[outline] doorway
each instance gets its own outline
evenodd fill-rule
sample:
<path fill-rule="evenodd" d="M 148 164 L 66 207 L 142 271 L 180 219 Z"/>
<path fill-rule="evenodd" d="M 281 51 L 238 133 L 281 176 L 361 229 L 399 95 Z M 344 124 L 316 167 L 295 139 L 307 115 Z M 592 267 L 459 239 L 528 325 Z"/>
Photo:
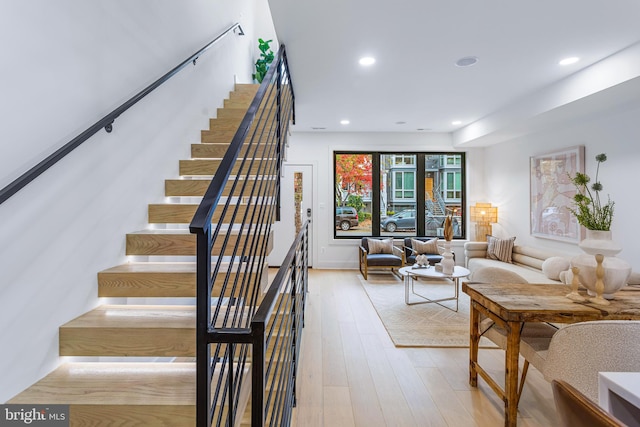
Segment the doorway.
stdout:
<path fill-rule="evenodd" d="M 307 219 L 311 220 L 313 216 L 313 206 L 312 177 L 313 169 L 312 165 L 284 164 L 281 182 L 281 215 L 280 220 L 273 224 L 274 247 L 268 258 L 269 267 L 276 267 L 281 265 L 297 234 L 296 225 L 301 226 Z M 309 227 L 309 267 L 311 267 L 313 258 L 312 249 L 312 223 Z"/>

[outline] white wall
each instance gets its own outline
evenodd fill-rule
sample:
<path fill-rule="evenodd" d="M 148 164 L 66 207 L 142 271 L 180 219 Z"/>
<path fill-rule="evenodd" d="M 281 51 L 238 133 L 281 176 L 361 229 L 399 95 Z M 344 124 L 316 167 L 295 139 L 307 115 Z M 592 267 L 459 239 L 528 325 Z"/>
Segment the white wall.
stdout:
<path fill-rule="evenodd" d="M 615 212 L 612 228 L 613 239 L 622 245 L 624 249 L 618 256 L 630 263 L 635 271 L 640 271 L 640 232 L 636 215 L 640 206 L 636 196 L 637 173 L 640 162 L 640 145 L 637 140 L 640 133 L 640 103 L 636 102 L 585 117 L 579 121 L 568 123 L 546 130 L 540 129 L 537 133 L 486 148 L 484 166 L 488 200 L 499 206 L 499 224 L 494 225 L 494 233 L 503 236 L 517 236 L 516 243 L 576 254 L 581 252 L 576 244 L 565 243 L 531 236 L 529 230 L 529 157 L 562 148 L 578 145 L 585 145 L 585 161 L 587 174 L 594 178 L 596 165 L 595 156 L 600 153 L 607 153 L 608 160 L 601 164 L 599 178 L 604 187 L 603 195 L 609 194 L 615 203 Z"/>
<path fill-rule="evenodd" d="M 199 141 L 199 134 L 228 95 L 236 77 L 238 82 L 250 82 L 255 45 L 254 20 L 268 17 L 254 15 L 255 0 L 224 1 L 220 0 L 57 0 L 4 1 L 0 9 L 0 38 L 3 42 L 0 69 L 0 188 L 5 186 L 46 154 L 50 153 L 197 50 L 238 20 L 247 36 L 230 35 L 199 60 L 116 120 L 112 134 L 101 132 L 0 206 L 0 343 L 0 402 L 4 402 L 58 365 L 58 327 L 97 304 L 97 271 L 125 262 L 125 233 L 147 227 L 147 203 L 164 201 L 164 179 L 178 176 L 178 159 L 189 158 L 189 144 Z"/>
<path fill-rule="evenodd" d="M 314 168 L 313 186 L 314 186 L 313 244 L 314 268 L 335 268 L 358 269 L 358 239 L 334 239 L 333 234 L 335 215 L 333 211 L 334 190 L 333 185 L 333 152 L 339 150 L 361 150 L 365 151 L 378 150 L 386 151 L 390 150 L 435 151 L 453 151 L 450 134 L 433 133 L 311 133 L 294 131 L 289 140 L 290 146 L 287 155 L 287 162 L 299 164 L 312 164 Z M 467 181 L 467 198 L 472 203 L 483 197 L 482 175 L 483 158 L 482 149 L 467 149 Z M 453 244 L 457 260 L 464 260 L 461 240 Z"/>
<path fill-rule="evenodd" d="M 255 22 L 253 31 L 254 37 L 252 40 L 255 51 L 254 52 L 253 63 L 259 58 L 260 53 L 258 46 L 257 39 L 261 38 L 264 40 L 272 40 L 270 46 L 274 53 L 279 49 L 279 42 L 277 38 L 276 33 L 272 19 L 260 19 Z M 253 5 L 255 16 L 266 16 L 271 17 L 271 13 L 270 6 L 267 0 L 253 0 L 254 5 Z"/>
<path fill-rule="evenodd" d="M 480 201 L 488 201 L 499 207 L 499 222 L 493 225 L 493 234 L 500 236 L 517 236 L 516 244 L 528 245 L 568 254 L 582 253 L 576 244 L 530 236 L 529 215 L 529 161 L 531 156 L 575 145 L 585 145 L 586 172 L 592 176 L 595 172 L 595 155 L 605 151 L 609 159 L 601 165 L 600 180 L 604 186 L 604 194 L 610 194 L 616 210 L 612 228 L 613 238 L 625 248 L 618 256 L 630 262 L 635 272 L 640 270 L 640 230 L 636 225 L 635 214 L 640 207 L 635 196 L 636 169 L 640 163 L 640 144 L 636 143 L 640 131 L 640 102 L 626 103 L 570 121 L 539 129 L 527 136 L 515 138 L 503 143 L 484 148 L 467 148 L 467 206 Z M 313 230 L 314 268 L 357 268 L 357 241 L 333 239 L 333 200 L 332 153 L 336 150 L 452 150 L 450 134 L 315 133 L 294 132 L 290 139 L 288 162 L 314 164 L 314 192 L 315 198 Z M 458 261 L 463 260 L 462 242 L 453 242 Z M 473 223 L 467 223 L 467 238 L 473 238 Z"/>

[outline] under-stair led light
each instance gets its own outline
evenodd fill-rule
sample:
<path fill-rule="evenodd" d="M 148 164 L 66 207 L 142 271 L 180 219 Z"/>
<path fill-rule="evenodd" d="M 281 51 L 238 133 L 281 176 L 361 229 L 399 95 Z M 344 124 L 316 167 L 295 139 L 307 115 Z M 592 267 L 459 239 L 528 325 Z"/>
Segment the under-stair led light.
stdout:
<path fill-rule="evenodd" d="M 576 57 L 569 57 L 564 59 L 563 58 L 560 62 L 559 60 L 559 65 L 560 65 L 564 66 L 573 64 L 579 61 L 580 58 Z"/>
<path fill-rule="evenodd" d="M 374 64 L 375 62 L 375 58 L 371 57 L 364 57 L 359 60 L 359 64 L 363 66 L 370 66 Z"/>

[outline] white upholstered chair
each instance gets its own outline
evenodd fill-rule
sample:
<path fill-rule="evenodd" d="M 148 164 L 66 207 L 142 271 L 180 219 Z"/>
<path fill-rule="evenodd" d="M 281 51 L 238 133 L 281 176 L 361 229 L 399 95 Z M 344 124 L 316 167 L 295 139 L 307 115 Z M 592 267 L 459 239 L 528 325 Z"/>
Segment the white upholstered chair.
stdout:
<path fill-rule="evenodd" d="M 548 350 L 537 351 L 542 360 L 542 366 L 536 366 L 548 381 L 557 380 L 564 380 L 596 403 L 598 399 L 598 372 L 640 372 L 640 321 L 622 320 L 594 321 L 571 324 L 559 329 L 554 335 L 549 344 Z"/>
<path fill-rule="evenodd" d="M 640 321 L 622 320 L 603 320 L 569 324 L 554 331 L 553 326 L 542 323 L 527 323 L 522 333 L 519 353 L 525 358 L 525 363 L 520 381 L 519 394 L 522 390 L 529 364 L 537 368 L 548 381 L 558 380 L 565 381 L 593 401 L 598 402 L 598 372 L 640 372 Z M 506 332 L 492 324 L 483 335 L 505 350 L 506 347 Z"/>

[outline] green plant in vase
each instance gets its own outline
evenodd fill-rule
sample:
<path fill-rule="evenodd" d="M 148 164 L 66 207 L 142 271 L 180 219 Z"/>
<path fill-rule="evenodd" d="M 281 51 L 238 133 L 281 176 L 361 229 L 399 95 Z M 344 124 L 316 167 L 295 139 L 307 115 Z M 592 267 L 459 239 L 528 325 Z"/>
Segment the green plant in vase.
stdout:
<path fill-rule="evenodd" d="M 569 209 L 579 223 L 587 229 L 586 237 L 578 245 L 586 253 L 574 257 L 571 262 L 573 274 L 577 273 L 580 283 L 587 288 L 590 294 L 596 297 L 588 300 L 596 304 L 608 305 L 608 299 L 614 298 L 614 293 L 624 286 L 631 272 L 631 267 L 629 263 L 616 257 L 623 248 L 612 240 L 610 231 L 614 212 L 614 203 L 608 195 L 606 203 L 601 200 L 600 193 L 604 188 L 598 178 L 600 164 L 606 161 L 607 157 L 604 152 L 596 156 L 597 165 L 595 181 L 590 184 L 591 180 L 587 174 L 578 172 L 573 177 L 569 176 L 577 191 L 573 199 L 574 207 Z"/>
<path fill-rule="evenodd" d="M 570 212 L 574 215 L 579 223 L 589 230 L 609 231 L 611 226 L 614 212 L 614 203 L 607 195 L 607 203 L 603 204 L 600 197 L 600 192 L 603 188 L 602 184 L 598 181 L 598 176 L 600 164 L 606 161 L 607 157 L 605 153 L 601 153 L 596 156 L 597 166 L 595 178 L 595 182 L 589 186 L 590 178 L 586 173 L 577 172 L 575 176 L 570 178 L 577 190 L 574 200 L 575 208 L 569 208 Z"/>
<path fill-rule="evenodd" d="M 274 54 L 270 47 L 271 40 L 266 41 L 259 37 L 258 42 L 258 47 L 260 51 L 260 57 L 256 60 L 255 67 L 255 72 L 251 77 L 259 83 L 261 83 L 266 75 L 270 65 L 274 59 Z"/>

